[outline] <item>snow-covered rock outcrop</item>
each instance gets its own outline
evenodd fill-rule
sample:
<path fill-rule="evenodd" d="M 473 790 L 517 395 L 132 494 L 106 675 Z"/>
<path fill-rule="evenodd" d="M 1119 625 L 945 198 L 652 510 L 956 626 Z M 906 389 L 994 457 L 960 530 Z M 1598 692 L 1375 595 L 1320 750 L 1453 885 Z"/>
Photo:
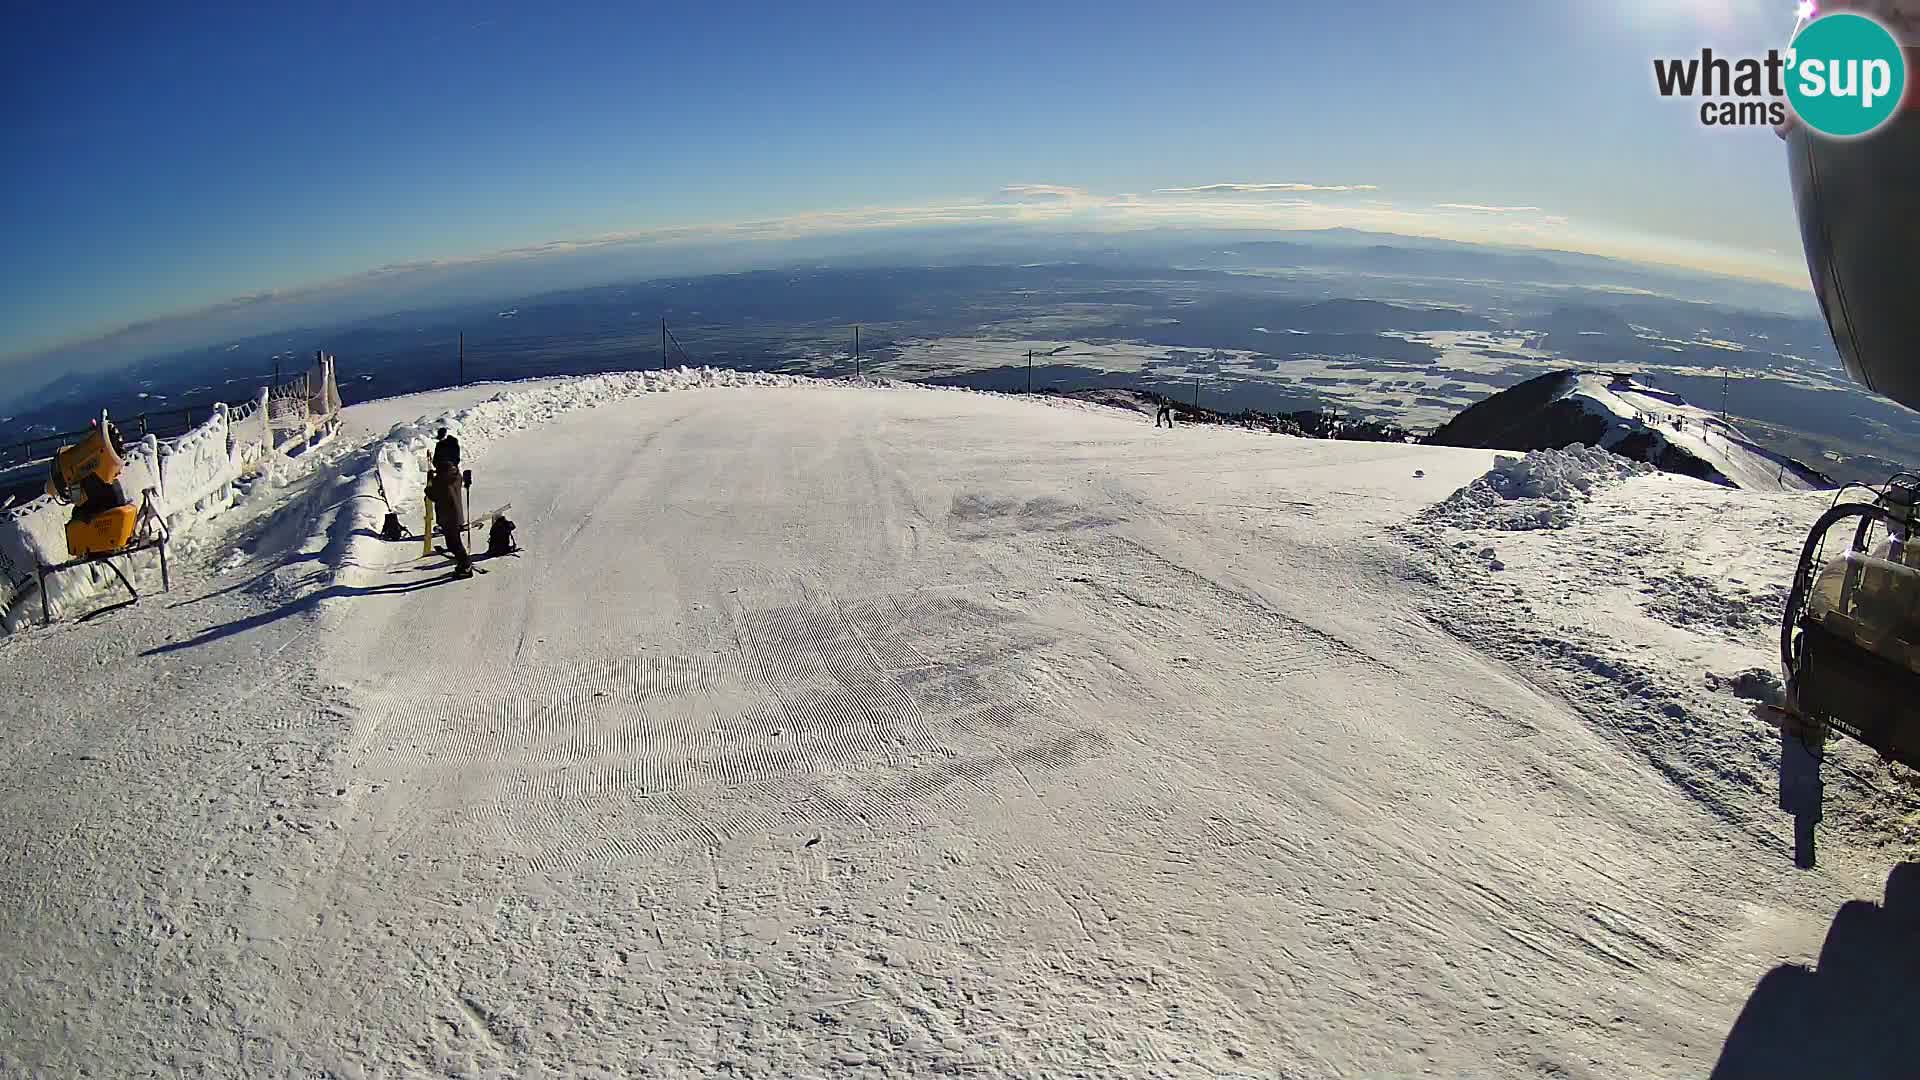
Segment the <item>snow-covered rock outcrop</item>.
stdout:
<path fill-rule="evenodd" d="M 1678 394 L 1639 383 L 1628 376 L 1566 371 L 1539 376 L 1497 393 L 1468 408 L 1428 437 L 1430 444 L 1521 451 L 1582 445 L 1603 448 L 1666 472 L 1691 476 L 1725 486 L 1756 490 L 1810 490 L 1834 486 L 1830 478 L 1803 464 L 1763 448 L 1717 415 L 1686 403 Z"/>

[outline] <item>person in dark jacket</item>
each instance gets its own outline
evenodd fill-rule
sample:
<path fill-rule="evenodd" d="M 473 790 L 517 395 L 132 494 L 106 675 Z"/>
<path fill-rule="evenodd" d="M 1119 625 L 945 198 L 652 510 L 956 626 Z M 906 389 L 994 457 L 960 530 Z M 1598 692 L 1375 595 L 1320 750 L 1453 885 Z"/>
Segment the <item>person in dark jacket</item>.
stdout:
<path fill-rule="evenodd" d="M 433 463 L 436 470 L 451 469 L 457 472 L 460 464 L 460 448 L 457 438 L 449 434 L 445 427 L 438 430 L 436 445 L 433 456 Z"/>
<path fill-rule="evenodd" d="M 1174 427 L 1174 418 L 1173 406 L 1169 403 L 1163 402 L 1156 413 L 1155 422 L 1156 428 L 1160 428 L 1163 419 L 1166 427 L 1170 428 Z"/>
<path fill-rule="evenodd" d="M 458 441 L 443 428 L 440 432 L 433 459 L 434 468 L 428 483 L 428 497 L 433 500 L 435 516 L 442 526 L 447 551 L 455 559 L 455 576 L 461 578 L 472 577 L 471 560 L 465 544 L 466 519 L 465 486 L 459 463 Z"/>

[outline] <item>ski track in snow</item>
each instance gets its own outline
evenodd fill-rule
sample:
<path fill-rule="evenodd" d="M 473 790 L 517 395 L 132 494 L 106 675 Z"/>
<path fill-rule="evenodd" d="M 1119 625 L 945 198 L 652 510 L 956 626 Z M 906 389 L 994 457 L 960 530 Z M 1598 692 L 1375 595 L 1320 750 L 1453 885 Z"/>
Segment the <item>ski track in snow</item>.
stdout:
<path fill-rule="evenodd" d="M 1786 842 L 1773 804 L 1778 756 L 1778 731 L 1753 714 L 1752 703 L 1717 685 L 1751 669 L 1778 672 L 1778 624 L 1805 527 L 1831 502 L 1831 494 L 1729 493 L 1677 477 L 1642 473 L 1626 484 L 1601 483 L 1591 499 L 1572 497 L 1562 529 L 1538 534 L 1505 532 L 1513 513 L 1483 507 L 1484 529 L 1455 513 L 1428 514 L 1406 528 L 1418 578 L 1445 586 L 1433 589 L 1425 614 L 1459 638 L 1529 674 L 1719 817 L 1772 847 Z M 1860 745 L 1842 739 L 1831 748 L 1827 830 L 1863 845 L 1910 853 L 1920 841 L 1920 785 L 1907 770 L 1890 770 Z"/>
<path fill-rule="evenodd" d="M 1903 788 L 1835 782 L 1824 871 L 1794 874 L 1769 786 L 1772 738 L 1705 677 L 1772 665 L 1769 608 L 1811 504 L 1657 476 L 1596 487 L 1556 529 L 1519 533 L 1417 516 L 1488 469 L 1491 452 L 1299 440 L 1196 427 L 1163 434 L 1117 411 L 965 393 L 798 384 L 657 394 L 605 381 L 571 398 L 564 383 L 373 402 L 347 417 L 359 440 L 289 488 L 281 515 L 230 521 L 231 540 L 184 559 L 176 591 L 102 618 L 0 639 L 10 705 L 0 731 L 8 970 L 0 990 L 0 1072 L 250 1075 L 1514 1075 L 1704 1075 L 1758 979 L 1783 960 L 1811 958 L 1841 902 L 1878 895 Z M 480 507 L 511 499 L 525 553 L 470 581 L 440 585 L 445 562 L 360 535 L 379 512 L 357 496 L 380 430 L 437 408 L 458 417 Z M 409 454 L 433 420 L 394 433 Z"/>

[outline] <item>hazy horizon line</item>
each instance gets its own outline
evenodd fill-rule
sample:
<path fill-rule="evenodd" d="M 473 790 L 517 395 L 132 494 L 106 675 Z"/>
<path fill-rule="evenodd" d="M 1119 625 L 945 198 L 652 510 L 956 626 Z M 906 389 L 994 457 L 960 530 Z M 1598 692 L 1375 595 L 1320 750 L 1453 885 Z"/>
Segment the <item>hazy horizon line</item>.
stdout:
<path fill-rule="evenodd" d="M 195 321 L 242 315 L 273 305 L 350 298 L 399 278 L 498 267 L 623 248 L 669 251 L 704 242 L 716 246 L 850 237 L 925 228 L 1027 227 L 1038 236 L 1121 234 L 1154 231 L 1306 233 L 1343 229 L 1411 239 L 1444 240 L 1479 246 L 1605 258 L 1649 269 L 1675 270 L 1811 293 L 1803 264 L 1778 252 L 1747 252 L 1584 228 L 1535 206 L 1497 206 L 1468 202 L 1443 202 L 1408 208 L 1375 198 L 1335 203 L 1300 198 L 1299 193 L 1373 193 L 1374 184 L 1219 184 L 1109 196 L 1057 184 L 1009 184 L 987 200 L 801 213 L 772 218 L 625 230 L 464 255 L 409 260 L 143 317 L 100 331 L 34 345 L 0 356 L 0 368 L 113 345 L 146 332 L 176 328 L 184 334 Z M 591 286 L 577 284 L 547 288 L 502 286 L 489 294 L 440 301 L 438 307 Z M 210 325 L 206 342 L 276 332 L 281 328 L 256 328 L 231 336 Z M 342 317 L 367 318 L 414 309 L 397 301 L 394 307 Z M 648 271 L 646 277 L 615 280 L 655 280 L 673 275 Z M 300 316 L 290 309 L 288 330 Z"/>

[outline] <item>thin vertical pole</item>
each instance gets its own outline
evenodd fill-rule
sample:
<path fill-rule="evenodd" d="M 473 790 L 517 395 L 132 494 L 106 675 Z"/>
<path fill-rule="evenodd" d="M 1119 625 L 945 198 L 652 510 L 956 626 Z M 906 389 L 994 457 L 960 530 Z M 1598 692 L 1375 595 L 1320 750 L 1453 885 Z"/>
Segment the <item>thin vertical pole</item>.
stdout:
<path fill-rule="evenodd" d="M 1721 419 L 1724 425 L 1727 419 L 1728 397 L 1728 390 L 1730 378 L 1730 368 L 1723 368 L 1723 395 Z"/>
<path fill-rule="evenodd" d="M 856 378 L 860 378 L 862 374 L 862 361 L 860 341 L 860 326 L 856 324 L 854 328 L 854 349 L 856 365 Z"/>
<path fill-rule="evenodd" d="M 661 370 L 666 370 L 668 363 L 668 338 L 667 321 L 662 317 L 661 324 Z"/>
<path fill-rule="evenodd" d="M 1033 350 L 1027 350 L 1027 394 L 1033 393 Z"/>
<path fill-rule="evenodd" d="M 464 365 L 464 333 L 460 332 L 458 342 L 458 375 L 460 385 L 464 386 L 465 382 Z"/>
<path fill-rule="evenodd" d="M 1201 382 L 1201 378 L 1196 375 L 1195 386 L 1195 390 L 1193 402 L 1196 411 L 1199 405 Z"/>

